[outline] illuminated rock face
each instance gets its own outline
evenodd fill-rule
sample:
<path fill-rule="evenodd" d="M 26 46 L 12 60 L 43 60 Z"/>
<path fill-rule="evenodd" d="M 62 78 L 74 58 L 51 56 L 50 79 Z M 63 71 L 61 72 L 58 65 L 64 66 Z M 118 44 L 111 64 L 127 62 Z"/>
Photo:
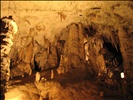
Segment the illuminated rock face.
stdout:
<path fill-rule="evenodd" d="M 133 78 L 132 72 L 133 60 L 132 58 L 133 54 L 133 43 L 131 42 L 133 38 L 133 16 L 133 6 L 132 2 L 128 1 L 121 2 L 121 1 L 110 2 L 100 1 L 101 2 L 93 1 L 81 1 L 77 2 L 71 1 L 55 2 L 47 1 L 49 2 L 32 1 L 19 2 L 11 1 L 2 2 L 2 16 L 6 16 L 10 13 L 15 19 L 19 27 L 19 35 L 16 36 L 14 43 L 11 50 L 11 71 L 13 76 L 22 76 L 24 73 L 29 74 L 31 71 L 27 73 L 28 69 L 26 70 L 20 69 L 17 65 L 24 63 L 29 66 L 29 69 L 35 71 L 42 71 L 40 73 L 41 77 L 45 76 L 43 71 L 55 70 L 58 74 L 73 73 L 76 77 L 75 70 L 79 70 L 82 72 L 79 72 L 82 78 L 85 78 L 89 76 L 101 75 L 103 73 L 112 73 L 117 70 L 119 74 L 122 71 L 126 72 L 125 77 Z M 56 75 L 53 76 L 56 77 Z"/>
<path fill-rule="evenodd" d="M 18 28 L 16 23 L 15 22 L 14 20 L 13 22 L 12 16 L 8 16 L 10 17 L 2 17 L 4 18 L 0 19 L 1 27 L 0 40 L 1 46 L 0 51 L 1 49 L 1 56 L 0 60 L 1 68 L 1 92 L 2 96 L 4 91 L 5 92 L 8 85 L 9 85 L 8 83 L 10 76 L 10 57 L 9 53 L 12 45 L 13 45 L 13 40 L 14 36 L 17 32 Z"/>
<path fill-rule="evenodd" d="M 44 82 L 43 84 L 43 82 L 36 84 L 29 84 L 20 86 L 10 89 L 10 91 L 9 92 L 4 95 L 6 95 L 5 100 L 25 100 L 23 99 L 30 100 L 42 100 L 47 99 L 62 100 L 62 99 L 66 100 L 70 99 L 69 100 L 77 99 L 75 100 L 80 99 L 80 100 L 89 99 L 94 100 L 99 99 L 101 100 L 102 97 L 100 96 L 100 92 L 95 85 L 90 83 L 91 82 L 85 82 L 77 84 L 70 85 L 70 86 L 65 88 L 58 83 L 56 82 L 46 82 L 48 81 Z M 16 94 L 16 95 L 14 94 L 15 92 Z"/>
<path fill-rule="evenodd" d="M 11 55 L 13 62 L 12 66 L 16 65 L 22 62 L 30 65 L 32 69 L 36 69 L 36 70 L 56 68 L 59 66 L 64 66 L 57 69 L 58 73 L 62 73 L 67 72 L 70 66 L 77 67 L 85 66 L 83 61 L 87 60 L 88 66 L 94 66 L 90 68 L 97 74 L 100 72 L 107 72 L 106 68 L 108 65 L 113 67 L 121 64 L 124 69 L 128 70 L 133 65 L 132 56 L 132 46 L 133 44 L 129 41 L 133 39 L 132 33 L 133 31 L 131 26 L 133 25 L 132 16 L 133 12 L 132 11 L 132 2 L 129 1 L 125 2 L 117 1 L 119 2 L 108 2 L 102 1 L 98 2 L 94 1 L 90 2 L 86 1 L 87 2 L 81 2 L 83 1 L 77 2 L 72 1 L 64 2 L 40 2 L 36 1 L 32 2 L 26 1 L 28 2 L 22 2 L 9 1 L 5 2 L 2 2 L 2 16 L 8 15 L 8 12 L 13 15 L 19 27 L 19 34 L 16 38 L 13 46 L 11 50 Z M 99 53 L 104 49 L 106 49 L 106 54 Z M 112 55 L 109 60 L 106 56 Z M 84 43 L 84 39 L 87 39 L 86 44 Z M 77 66 L 80 62 L 82 66 Z M 26 5 L 21 7 L 20 5 Z M 113 63 L 111 65 L 108 63 Z"/>

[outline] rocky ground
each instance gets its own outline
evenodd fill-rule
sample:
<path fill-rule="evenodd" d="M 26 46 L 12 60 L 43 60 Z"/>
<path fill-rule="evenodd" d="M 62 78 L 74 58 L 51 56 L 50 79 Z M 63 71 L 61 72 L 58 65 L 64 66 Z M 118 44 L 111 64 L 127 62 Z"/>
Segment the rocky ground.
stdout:
<path fill-rule="evenodd" d="M 30 76 L 20 77 L 16 77 L 10 80 L 11 86 L 6 94 L 6 99 L 4 100 L 132 100 L 132 98 L 131 94 L 125 99 L 120 92 L 116 90 L 113 88 L 109 88 L 107 84 L 99 77 L 95 78 L 97 77 L 92 78 L 90 77 L 84 77 L 84 80 L 82 75 L 78 75 L 78 70 L 73 76 L 71 73 L 71 72 L 64 74 L 57 75 L 55 78 L 51 79 L 49 78 L 48 80 L 49 73 L 45 74 L 45 77 L 47 77 L 47 80 L 43 79 L 39 82 L 35 82 L 35 73 Z M 79 77 L 74 77 L 77 75 Z"/>

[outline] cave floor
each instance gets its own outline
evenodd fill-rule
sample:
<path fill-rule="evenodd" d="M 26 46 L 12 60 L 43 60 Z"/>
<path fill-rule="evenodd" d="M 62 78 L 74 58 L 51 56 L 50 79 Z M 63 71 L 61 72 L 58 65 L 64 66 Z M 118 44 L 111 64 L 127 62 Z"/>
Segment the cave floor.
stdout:
<path fill-rule="evenodd" d="M 91 79 L 73 79 L 74 77 L 67 74 L 65 76 L 69 76 L 69 78 L 63 78 L 65 77 L 63 75 L 59 75 L 59 76 L 52 79 L 42 80 L 38 83 L 35 82 L 35 74 L 34 72 L 31 76 L 26 75 L 23 77 L 15 77 L 12 79 L 10 81 L 11 87 L 10 85 L 9 91 L 10 95 L 13 89 L 17 89 L 17 91 L 22 91 L 27 93 L 27 91 L 30 93 L 28 89 L 30 89 L 31 91 L 35 91 L 36 89 L 40 91 L 42 91 L 42 98 L 44 99 L 39 99 L 41 96 L 40 92 L 33 93 L 37 95 L 35 96 L 31 96 L 31 98 L 26 100 L 46 100 L 64 100 L 62 99 L 71 100 L 88 100 L 89 97 L 89 100 L 133 100 L 132 95 L 128 95 L 128 98 L 122 96 L 119 90 L 117 90 L 117 91 L 112 88 L 108 88 L 107 84 L 104 84 L 106 83 L 100 80 L 97 80 L 97 78 Z M 60 94 L 59 97 L 51 97 L 53 96 L 57 95 L 55 94 Z M 11 98 L 8 95 L 8 91 L 6 97 L 7 98 Z M 49 76 L 49 73 L 44 74 L 47 76 Z M 50 94 L 49 95 L 49 96 L 46 95 Z M 61 94 L 60 92 L 61 90 Z M 28 96 L 30 95 L 26 95 Z M 25 97 L 27 98 L 29 97 Z M 7 100 L 9 99 L 5 99 Z M 51 84 L 53 85 L 50 85 Z M 28 88 L 27 87 L 28 85 Z M 57 90 L 54 90 L 55 89 Z"/>

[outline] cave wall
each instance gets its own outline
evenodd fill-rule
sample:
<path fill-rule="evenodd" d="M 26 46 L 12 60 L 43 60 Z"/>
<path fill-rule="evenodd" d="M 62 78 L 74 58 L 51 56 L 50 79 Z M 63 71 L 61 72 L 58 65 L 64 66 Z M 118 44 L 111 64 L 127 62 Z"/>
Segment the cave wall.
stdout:
<path fill-rule="evenodd" d="M 12 15 L 17 24 L 18 24 L 19 30 L 14 40 L 14 44 L 11 50 L 11 57 L 13 60 L 13 65 L 21 66 L 24 64 L 29 64 L 30 68 L 25 69 L 30 70 L 35 68 L 35 65 L 41 67 L 42 69 L 53 68 L 57 68 L 58 66 L 57 72 L 62 73 L 67 72 L 71 68 L 80 67 L 85 69 L 85 64 L 78 66 L 81 62 L 85 62 L 87 58 L 87 66 L 92 66 L 94 67 L 89 69 L 93 69 L 97 74 L 101 71 L 106 72 L 106 67 L 103 55 L 99 53 L 103 46 L 103 37 L 113 44 L 113 46 L 117 48 L 116 45 L 119 44 L 120 50 L 122 54 L 123 60 L 123 67 L 127 70 L 132 69 L 133 63 L 133 58 L 132 60 L 133 52 L 133 43 L 131 42 L 133 37 L 133 29 L 132 31 L 133 19 L 132 17 L 133 13 L 133 3 L 130 1 L 98 1 L 100 2 L 94 1 L 64 1 L 60 2 L 54 1 L 49 1 L 45 2 L 41 1 L 2 1 L 1 8 L 1 17 L 5 16 Z M 84 42 L 85 38 L 87 41 L 87 50 L 83 47 L 86 47 Z M 25 70 L 23 67 L 19 67 L 22 71 Z M 58 50 L 61 49 L 61 52 Z M 64 65 L 64 67 L 60 66 Z M 29 73 L 30 71 L 26 72 Z"/>

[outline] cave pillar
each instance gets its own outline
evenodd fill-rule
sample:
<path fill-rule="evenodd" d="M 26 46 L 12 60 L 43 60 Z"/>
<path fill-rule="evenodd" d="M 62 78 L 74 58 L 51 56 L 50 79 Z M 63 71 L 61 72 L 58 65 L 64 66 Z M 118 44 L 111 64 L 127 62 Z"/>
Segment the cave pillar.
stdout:
<path fill-rule="evenodd" d="M 102 73 L 102 72 L 105 73 L 107 72 L 105 63 L 103 55 L 98 55 L 97 60 L 97 64 L 99 68 L 99 72 Z"/>
<path fill-rule="evenodd" d="M 128 44 L 128 39 L 126 37 L 126 33 L 124 29 L 122 28 L 124 27 L 119 26 L 118 29 L 118 35 L 120 43 L 120 48 L 123 58 L 123 66 L 124 70 L 129 70 L 130 68 L 129 69 L 130 65 L 129 67 L 129 62 L 130 58 L 129 60 L 128 57 L 127 52 L 128 52 L 125 48 L 126 45 L 124 44 Z"/>
<path fill-rule="evenodd" d="M 1 89 L 1 99 L 5 98 L 4 97 L 4 93 L 6 92 L 9 85 L 10 71 L 10 53 L 11 47 L 12 49 L 14 35 L 17 33 L 18 29 L 18 27 L 15 21 L 13 21 L 12 16 L 8 16 L 10 17 L 4 17 L 0 19 L 1 29 L 0 35 L 1 49 L 0 47 L 1 53 L 0 64 L 1 70 L 0 75 L 1 73 L 1 81 L 0 79 L 1 87 L 0 85 Z"/>

